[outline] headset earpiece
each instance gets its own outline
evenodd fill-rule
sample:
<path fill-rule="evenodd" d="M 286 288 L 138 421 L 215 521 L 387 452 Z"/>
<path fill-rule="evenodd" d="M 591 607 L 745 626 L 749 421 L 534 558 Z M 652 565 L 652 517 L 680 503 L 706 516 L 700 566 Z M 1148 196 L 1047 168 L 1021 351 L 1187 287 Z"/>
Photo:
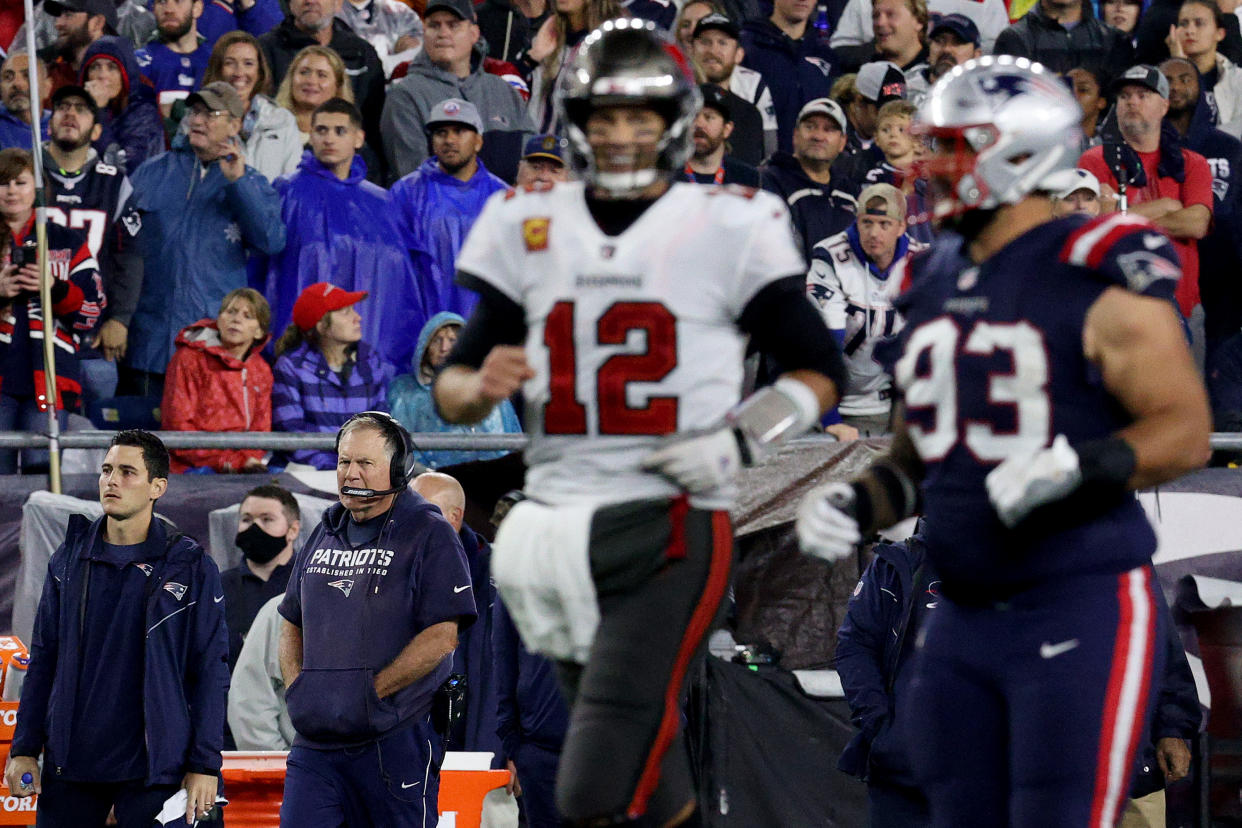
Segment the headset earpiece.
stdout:
<path fill-rule="evenodd" d="M 413 478 L 416 467 L 412 441 L 406 428 L 388 413 L 377 411 L 364 411 L 350 417 L 338 431 L 334 449 L 339 453 L 341 435 L 349 424 L 355 421 L 364 420 L 380 429 L 386 439 L 396 443 L 398 447 L 391 458 L 389 490 L 398 491 L 405 488 Z"/>

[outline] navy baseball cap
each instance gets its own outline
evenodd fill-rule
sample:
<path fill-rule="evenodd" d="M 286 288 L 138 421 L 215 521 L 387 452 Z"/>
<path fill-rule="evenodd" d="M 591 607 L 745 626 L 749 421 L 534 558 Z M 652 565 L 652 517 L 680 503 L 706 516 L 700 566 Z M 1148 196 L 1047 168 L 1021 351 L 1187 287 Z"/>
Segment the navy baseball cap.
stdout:
<path fill-rule="evenodd" d="M 702 84 L 700 88 L 703 99 L 703 106 L 712 108 L 719 112 L 726 122 L 732 122 L 732 115 L 727 92 L 719 86 L 714 84 Z"/>
<path fill-rule="evenodd" d="M 714 29 L 723 32 L 736 41 L 740 38 L 740 27 L 726 15 L 719 13 L 711 13 L 699 20 L 692 31 L 692 39 L 696 38 L 703 32 Z"/>
<path fill-rule="evenodd" d="M 521 160 L 540 159 L 553 160 L 564 165 L 565 161 L 564 157 L 567 146 L 567 139 L 550 134 L 534 135 L 526 141 Z"/>
<path fill-rule="evenodd" d="M 442 10 L 449 11 L 464 20 L 473 22 L 477 20 L 473 3 L 469 0 L 428 0 L 423 15 L 424 20 L 434 11 Z"/>
<path fill-rule="evenodd" d="M 98 107 L 93 98 L 83 87 L 75 85 L 67 85 L 59 88 L 52 94 L 50 101 L 51 108 L 54 110 L 59 103 L 67 98 L 77 98 L 82 100 L 87 109 L 91 112 L 94 117 L 98 118 Z"/>
<path fill-rule="evenodd" d="M 1142 86 L 1157 93 L 1161 97 L 1167 100 L 1169 96 L 1169 86 L 1168 81 L 1162 73 L 1154 66 L 1142 64 L 1130 67 L 1112 83 L 1112 90 L 1114 94 L 1119 93 L 1123 87 L 1131 85 Z"/>
<path fill-rule="evenodd" d="M 116 34 L 118 25 L 118 14 L 113 0 L 46 0 L 44 10 L 49 16 L 57 17 L 66 12 L 76 13 L 83 12 L 89 15 L 99 15 L 104 17 L 110 34 Z"/>
<path fill-rule="evenodd" d="M 977 47 L 981 44 L 980 34 L 975 22 L 963 14 L 954 13 L 941 15 L 934 21 L 928 39 L 936 37 L 939 32 L 948 31 L 956 35 L 962 42 L 971 44 Z"/>

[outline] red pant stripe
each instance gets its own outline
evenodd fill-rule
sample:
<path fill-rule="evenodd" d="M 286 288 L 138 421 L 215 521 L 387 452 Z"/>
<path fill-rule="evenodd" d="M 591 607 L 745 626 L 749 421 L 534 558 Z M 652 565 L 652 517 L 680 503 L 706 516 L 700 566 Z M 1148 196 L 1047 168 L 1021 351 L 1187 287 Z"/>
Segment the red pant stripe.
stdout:
<path fill-rule="evenodd" d="M 706 584 L 683 635 L 664 695 L 664 708 L 657 734 L 644 766 L 633 796 L 627 808 L 627 818 L 636 819 L 645 813 L 647 804 L 659 781 L 660 766 L 678 731 L 680 719 L 680 697 L 685 677 L 695 653 L 708 633 L 727 590 L 732 553 L 732 529 L 727 512 L 717 511 L 712 514 L 712 549 Z M 684 511 L 673 526 L 673 544 L 684 537 Z"/>
<path fill-rule="evenodd" d="M 1128 784 L 1137 745 L 1143 731 L 1147 708 L 1155 631 L 1155 615 L 1149 584 L 1150 572 L 1148 567 L 1140 567 L 1119 576 L 1118 597 L 1120 616 L 1104 707 L 1090 824 L 1091 828 L 1113 828 Z"/>

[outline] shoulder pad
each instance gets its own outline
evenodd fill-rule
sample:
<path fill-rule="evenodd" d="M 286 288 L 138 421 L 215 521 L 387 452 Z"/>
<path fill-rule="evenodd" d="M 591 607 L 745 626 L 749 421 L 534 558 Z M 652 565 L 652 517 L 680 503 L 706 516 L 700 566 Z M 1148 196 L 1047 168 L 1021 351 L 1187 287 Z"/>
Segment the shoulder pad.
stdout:
<path fill-rule="evenodd" d="M 1098 277 L 1139 294 L 1167 298 L 1171 296 L 1181 275 L 1180 258 L 1170 239 L 1158 228 L 1145 218 L 1131 215 L 1113 214 L 1088 221 L 1069 234 L 1059 256 L 1061 262 L 1092 271 Z"/>

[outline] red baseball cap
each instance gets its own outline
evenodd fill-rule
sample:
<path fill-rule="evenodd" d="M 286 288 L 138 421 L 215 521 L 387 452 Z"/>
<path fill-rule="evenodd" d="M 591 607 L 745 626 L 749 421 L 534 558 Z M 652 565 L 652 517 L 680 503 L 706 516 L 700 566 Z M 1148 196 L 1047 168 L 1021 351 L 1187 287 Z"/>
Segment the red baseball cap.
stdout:
<path fill-rule="evenodd" d="M 294 304 L 292 318 L 297 327 L 304 331 L 311 331 L 327 313 L 350 306 L 366 298 L 369 294 L 364 291 L 353 292 L 345 290 L 328 282 L 318 282 L 304 289 Z"/>

